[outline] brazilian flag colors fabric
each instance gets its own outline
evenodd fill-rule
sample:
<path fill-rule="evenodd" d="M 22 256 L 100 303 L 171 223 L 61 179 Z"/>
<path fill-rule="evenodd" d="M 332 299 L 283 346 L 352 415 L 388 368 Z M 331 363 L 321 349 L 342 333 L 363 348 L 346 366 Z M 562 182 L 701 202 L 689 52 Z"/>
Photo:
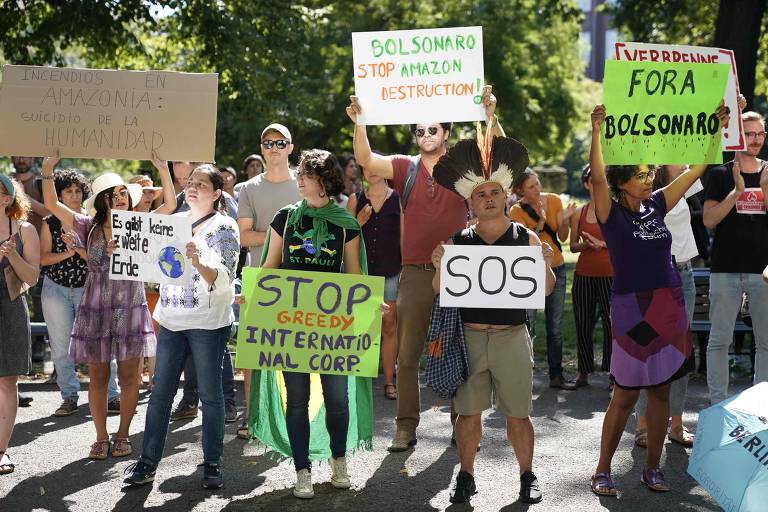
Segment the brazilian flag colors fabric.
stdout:
<path fill-rule="evenodd" d="M 252 370 L 248 423 L 250 432 L 260 442 L 284 458 L 292 457 L 285 419 L 287 396 L 282 372 Z M 372 450 L 373 426 L 372 378 L 348 376 L 349 421 L 346 450 Z M 327 221 L 346 229 L 360 231 L 360 264 L 363 274 L 367 274 L 367 260 L 360 226 L 354 217 L 331 201 L 324 208 L 310 208 L 304 199 L 291 206 L 287 222 L 289 226 L 300 223 L 302 216 L 312 216 L 315 235 L 327 233 Z M 325 425 L 325 410 L 319 374 L 310 374 L 310 400 L 309 407 L 310 429 L 309 459 L 314 461 L 326 459 L 331 456 L 329 435 Z M 262 254 L 262 266 L 268 253 L 270 237 L 268 230 Z"/>

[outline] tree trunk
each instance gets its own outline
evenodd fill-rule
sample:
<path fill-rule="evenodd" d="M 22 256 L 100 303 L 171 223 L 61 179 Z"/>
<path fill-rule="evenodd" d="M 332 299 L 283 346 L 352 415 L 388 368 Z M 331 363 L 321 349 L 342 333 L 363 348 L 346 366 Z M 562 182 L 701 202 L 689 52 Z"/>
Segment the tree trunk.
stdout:
<path fill-rule="evenodd" d="M 741 93 L 747 100 L 748 109 L 753 105 L 758 48 L 763 19 L 766 8 L 766 0 L 720 0 L 718 14 L 716 22 L 714 47 L 729 49 L 734 51 L 738 75 L 739 88 Z"/>

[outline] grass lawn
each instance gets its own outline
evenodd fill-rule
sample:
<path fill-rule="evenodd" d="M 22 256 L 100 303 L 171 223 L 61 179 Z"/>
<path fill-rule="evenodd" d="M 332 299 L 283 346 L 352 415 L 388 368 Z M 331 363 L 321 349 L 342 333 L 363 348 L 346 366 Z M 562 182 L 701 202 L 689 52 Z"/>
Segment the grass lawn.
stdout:
<path fill-rule="evenodd" d="M 562 243 L 564 257 L 567 270 L 567 279 L 565 303 L 562 325 L 563 347 L 563 366 L 565 373 L 575 377 L 577 370 L 577 343 L 575 321 L 573 311 L 571 289 L 573 281 L 573 270 L 578 257 L 578 253 L 571 253 L 569 243 Z M 534 354 L 536 367 L 540 369 L 547 369 L 546 346 L 546 335 L 544 311 L 540 309 L 536 316 L 536 339 L 534 343 Z M 593 336 L 595 363 L 595 369 L 599 371 L 602 358 L 602 342 L 603 336 L 601 323 L 598 319 Z"/>

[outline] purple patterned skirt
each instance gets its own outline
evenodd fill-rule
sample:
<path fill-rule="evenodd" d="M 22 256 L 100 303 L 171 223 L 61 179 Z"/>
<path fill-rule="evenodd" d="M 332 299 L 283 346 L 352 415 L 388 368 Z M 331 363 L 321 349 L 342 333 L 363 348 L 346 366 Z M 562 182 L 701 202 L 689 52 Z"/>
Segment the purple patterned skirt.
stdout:
<path fill-rule="evenodd" d="M 77 363 L 109 363 L 113 358 L 119 361 L 148 356 L 155 356 L 156 340 L 142 282 L 110 280 L 108 274 L 101 270 L 90 270 L 84 286 L 84 293 L 76 313 L 71 339 L 69 356 Z"/>
<path fill-rule="evenodd" d="M 618 386 L 629 389 L 649 388 L 664 385 L 689 373 L 694 367 L 692 340 L 681 287 L 671 287 L 624 294 L 613 294 L 611 304 L 611 317 L 613 336 L 611 362 L 611 372 Z"/>

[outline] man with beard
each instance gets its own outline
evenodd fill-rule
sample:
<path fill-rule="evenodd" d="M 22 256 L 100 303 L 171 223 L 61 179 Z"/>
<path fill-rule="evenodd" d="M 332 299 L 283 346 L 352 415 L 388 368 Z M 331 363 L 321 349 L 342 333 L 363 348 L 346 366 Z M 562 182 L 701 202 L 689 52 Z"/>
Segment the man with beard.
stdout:
<path fill-rule="evenodd" d="M 466 226 L 467 206 L 463 199 L 437 184 L 432 175 L 433 167 L 446 151 L 446 144 L 452 128 L 452 123 L 424 122 L 410 126 L 420 153 L 414 157 L 403 155 L 382 156 L 372 153 L 365 126 L 356 124 L 354 134 L 354 155 L 358 164 L 372 174 L 391 181 L 402 200 L 404 219 L 401 237 L 402 255 L 402 269 L 397 301 L 398 321 L 398 355 L 396 433 L 387 450 L 394 452 L 405 451 L 416 444 L 415 432 L 419 422 L 420 404 L 418 378 L 419 362 L 425 342 L 433 300 L 432 281 L 435 271 L 431 258 L 432 248 Z M 489 85 L 483 89 L 482 101 L 487 118 L 493 118 L 496 104 Z M 353 96 L 346 112 L 355 124 L 362 110 L 357 97 Z M 496 132 L 500 132 L 500 127 L 495 123 Z"/>
<path fill-rule="evenodd" d="M 747 145 L 746 151 L 737 153 L 734 160 L 711 170 L 704 193 L 705 197 L 703 219 L 705 225 L 714 231 L 711 259 L 710 290 L 710 334 L 707 352 L 707 378 L 711 404 L 727 399 L 729 374 L 728 361 L 728 349 L 732 341 L 735 322 L 742 303 L 742 296 L 745 291 L 748 297 L 756 349 L 754 383 L 768 381 L 768 286 L 760 276 L 768 263 L 768 223 L 765 218 L 768 205 L 768 163 L 757 158 L 765 142 L 766 135 L 764 118 L 756 112 L 744 112 L 742 118 Z"/>

